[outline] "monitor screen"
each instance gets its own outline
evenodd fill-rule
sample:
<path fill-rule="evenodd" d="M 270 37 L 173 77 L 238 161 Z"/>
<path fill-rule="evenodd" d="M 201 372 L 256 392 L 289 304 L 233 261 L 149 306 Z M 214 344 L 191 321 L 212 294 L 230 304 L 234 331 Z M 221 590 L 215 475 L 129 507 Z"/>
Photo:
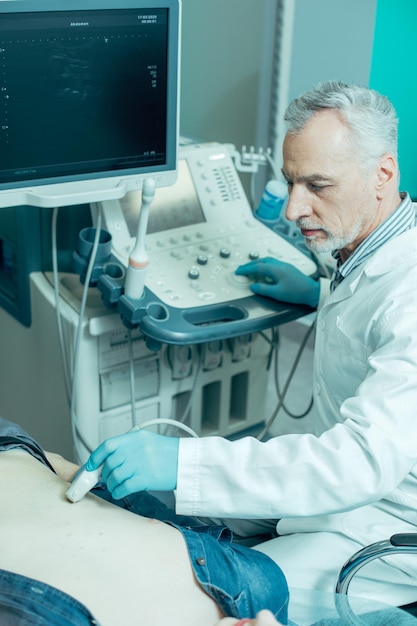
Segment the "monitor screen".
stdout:
<path fill-rule="evenodd" d="M 148 234 L 163 232 L 169 230 L 202 223 L 206 221 L 186 160 L 181 158 L 178 162 L 178 180 L 176 185 L 168 189 L 161 189 L 155 198 L 150 208 L 147 230 Z M 130 236 L 134 238 L 137 234 L 139 218 L 139 210 L 141 206 L 141 200 L 136 191 L 126 195 L 121 201 L 121 207 Z"/>
<path fill-rule="evenodd" d="M 152 177 L 158 186 L 172 184 L 176 177 L 178 133 L 178 117 L 180 0 L 3 0 L 0 4 L 0 57 L 2 68 L 0 91 L 0 206 L 31 204 L 38 206 L 61 206 L 121 198 L 129 191 L 141 189 L 144 178 Z"/>

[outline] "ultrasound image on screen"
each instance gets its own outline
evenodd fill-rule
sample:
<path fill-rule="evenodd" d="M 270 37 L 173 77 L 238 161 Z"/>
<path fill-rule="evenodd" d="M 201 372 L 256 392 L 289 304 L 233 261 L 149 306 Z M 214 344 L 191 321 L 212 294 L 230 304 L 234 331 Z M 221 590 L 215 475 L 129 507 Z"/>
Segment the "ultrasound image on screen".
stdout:
<path fill-rule="evenodd" d="M 167 75 L 167 12 L 164 8 L 141 14 L 138 9 L 101 11 L 94 10 L 24 14 L 2 14 L 0 24 L 0 61 L 3 73 L 0 88 L 0 183 L 70 175 L 86 172 L 120 171 L 137 166 L 160 166 L 166 163 Z"/>

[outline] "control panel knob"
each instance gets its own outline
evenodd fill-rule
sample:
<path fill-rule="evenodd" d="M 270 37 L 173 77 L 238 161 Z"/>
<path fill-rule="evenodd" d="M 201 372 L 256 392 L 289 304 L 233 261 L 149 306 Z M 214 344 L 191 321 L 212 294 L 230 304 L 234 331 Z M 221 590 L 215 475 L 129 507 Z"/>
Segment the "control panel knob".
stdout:
<path fill-rule="evenodd" d="M 255 251 L 250 251 L 248 256 L 250 260 L 255 260 L 259 258 L 260 256 L 259 252 Z"/>
<path fill-rule="evenodd" d="M 193 280 L 195 280 L 199 278 L 200 273 L 198 269 L 199 268 L 193 267 L 189 270 L 188 275 L 188 277 Z"/>
<path fill-rule="evenodd" d="M 230 257 L 231 253 L 231 251 L 227 248 L 221 248 L 219 253 L 221 258 L 225 258 L 225 259 Z"/>
<path fill-rule="evenodd" d="M 199 255 L 197 259 L 197 263 L 200 265 L 206 265 L 208 262 L 208 256 L 206 255 Z"/>

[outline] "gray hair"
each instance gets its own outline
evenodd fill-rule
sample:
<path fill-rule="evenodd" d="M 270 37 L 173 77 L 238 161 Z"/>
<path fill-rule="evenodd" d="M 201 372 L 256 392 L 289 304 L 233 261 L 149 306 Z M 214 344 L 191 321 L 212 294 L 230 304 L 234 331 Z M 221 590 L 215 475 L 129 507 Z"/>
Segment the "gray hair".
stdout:
<path fill-rule="evenodd" d="M 398 160 L 398 120 L 396 112 L 390 100 L 376 91 L 368 88 L 352 84 L 349 85 L 339 81 L 326 81 L 318 84 L 309 91 L 293 100 L 288 106 L 284 116 L 287 127 L 288 133 L 293 134 L 300 132 L 315 113 L 325 109 L 332 109 L 338 111 L 352 132 L 352 138 L 358 150 L 360 161 L 368 168 L 372 167 L 385 154 L 390 153 Z"/>

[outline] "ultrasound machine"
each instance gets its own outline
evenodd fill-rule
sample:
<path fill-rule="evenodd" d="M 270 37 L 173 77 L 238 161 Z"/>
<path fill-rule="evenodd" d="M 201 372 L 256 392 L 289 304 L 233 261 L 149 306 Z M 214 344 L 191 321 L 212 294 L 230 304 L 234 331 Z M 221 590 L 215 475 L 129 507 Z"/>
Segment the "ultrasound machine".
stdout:
<path fill-rule="evenodd" d="M 234 275 L 237 265 L 262 256 L 274 256 L 291 263 L 309 275 L 316 273 L 316 264 L 289 242 L 255 218 L 237 172 L 233 145 L 179 140 L 179 95 L 181 20 L 181 0 L 2 0 L 0 7 L 0 56 L 3 69 L 0 82 L 0 288 L 2 350 L 11 364 L 0 383 L 3 407 L 17 404 L 21 416 L 29 408 L 15 397 L 22 371 L 36 381 L 30 401 L 34 434 L 59 451 L 69 453 L 59 436 L 69 421 L 76 460 L 83 461 L 102 440 L 150 420 L 156 423 L 167 417 L 190 426 L 198 435 L 217 434 L 233 437 L 263 422 L 268 368 L 271 356 L 270 330 L 309 312 L 252 294 L 249 278 Z M 42 398 L 65 389 L 67 406 L 57 418 L 55 405 Z M 62 356 L 62 367 L 51 358 L 50 347 Z M 56 432 L 57 441 L 47 440 L 50 432 Z"/>

